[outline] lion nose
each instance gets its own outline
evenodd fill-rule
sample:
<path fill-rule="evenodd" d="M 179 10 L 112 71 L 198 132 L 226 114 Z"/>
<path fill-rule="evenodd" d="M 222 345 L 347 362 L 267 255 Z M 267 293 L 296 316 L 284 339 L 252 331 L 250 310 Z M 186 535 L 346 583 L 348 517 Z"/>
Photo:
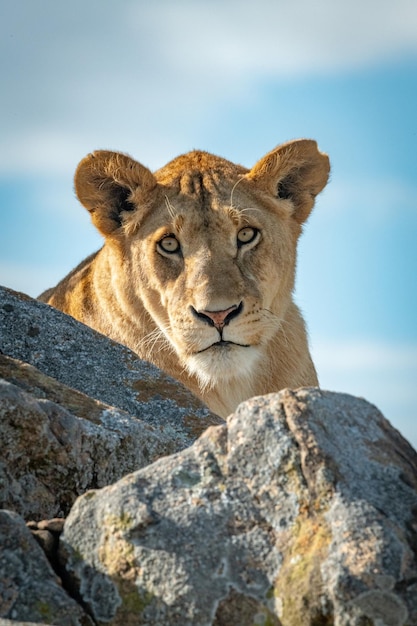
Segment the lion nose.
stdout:
<path fill-rule="evenodd" d="M 213 311 L 203 310 L 198 310 L 193 309 L 193 312 L 199 317 L 208 323 L 214 326 L 219 330 L 223 329 L 223 327 L 229 323 L 232 319 L 239 315 L 243 307 L 242 302 L 238 305 L 234 305 L 224 310 Z"/>

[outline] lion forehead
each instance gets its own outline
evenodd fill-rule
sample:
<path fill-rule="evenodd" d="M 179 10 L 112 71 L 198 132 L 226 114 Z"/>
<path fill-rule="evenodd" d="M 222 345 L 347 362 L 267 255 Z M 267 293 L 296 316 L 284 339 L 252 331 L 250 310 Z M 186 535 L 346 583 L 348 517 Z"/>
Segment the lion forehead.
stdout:
<path fill-rule="evenodd" d="M 178 157 L 163 168 L 156 172 L 155 176 L 159 184 L 172 194 L 176 195 L 181 199 L 197 200 L 201 204 L 211 203 L 214 199 L 229 200 L 231 189 L 248 170 L 221 158 L 204 152 L 195 151 Z"/>
<path fill-rule="evenodd" d="M 159 183 L 164 185 L 178 183 L 179 186 L 182 182 L 185 189 L 192 180 L 201 178 L 202 176 L 207 180 L 218 180 L 232 179 L 238 175 L 242 175 L 248 172 L 246 168 L 222 158 L 203 151 L 193 151 L 177 157 L 155 173 L 155 177 Z"/>

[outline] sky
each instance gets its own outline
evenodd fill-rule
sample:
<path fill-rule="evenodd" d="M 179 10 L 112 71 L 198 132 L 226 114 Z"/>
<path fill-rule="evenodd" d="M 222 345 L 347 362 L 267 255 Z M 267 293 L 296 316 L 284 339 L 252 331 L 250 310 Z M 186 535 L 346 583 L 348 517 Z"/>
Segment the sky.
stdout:
<path fill-rule="evenodd" d="M 179 154 L 195 149 L 207 150 L 250 168 L 265 154 L 284 141 L 300 137 L 313 138 L 332 159 L 331 182 L 319 197 L 300 241 L 295 298 L 307 322 L 313 356 L 322 388 L 364 397 L 379 408 L 390 422 L 417 448 L 417 110 L 417 3 L 413 0 L 291 0 L 75 0 L 65 4 L 54 0 L 2 0 L 0 7 L 0 283 L 34 297 L 57 282 L 83 258 L 101 246 L 102 241 L 73 192 L 73 174 L 79 161 L 92 150 L 103 148 L 126 152 L 154 171 Z"/>

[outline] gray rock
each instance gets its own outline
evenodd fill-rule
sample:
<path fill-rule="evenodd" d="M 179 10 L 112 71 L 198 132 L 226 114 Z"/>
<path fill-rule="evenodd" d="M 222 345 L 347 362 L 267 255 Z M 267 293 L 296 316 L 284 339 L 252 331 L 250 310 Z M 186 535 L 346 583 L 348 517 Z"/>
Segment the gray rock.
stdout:
<path fill-rule="evenodd" d="M 51 307 L 0 287 L 0 504 L 37 520 L 69 514 L 56 561 L 56 547 L 62 523 L 59 518 L 32 524 L 33 536 L 15 512 L 0 511 L 0 626 L 52 623 L 61 626 L 119 625 L 308 626 L 417 626 L 417 454 L 372 405 L 350 396 L 313 390 L 287 391 L 246 402 L 224 424 L 177 382 L 117 344 Z M 33 535 L 45 548 L 78 603 L 65 591 Z"/>
<path fill-rule="evenodd" d="M 127 348 L 111 340 L 65 314 L 47 305 L 4 287 L 0 287 L 0 353 L 30 364 L 48 376 L 97 400 L 120 409 L 152 425 L 175 443 L 177 449 L 182 449 L 191 444 L 210 425 L 223 423 L 221 419 L 214 415 L 187 389 L 151 364 L 141 360 Z"/>
<path fill-rule="evenodd" d="M 243 403 L 224 426 L 208 429 L 192 447 L 147 467 L 102 490 L 89 492 L 77 500 L 66 522 L 60 545 L 60 561 L 97 624 L 131 625 L 232 626 L 263 625 L 290 626 L 318 625 L 353 626 L 408 626 L 417 625 L 417 454 L 370 403 L 346 395 L 304 389 L 295 392 L 287 391 Z"/>
<path fill-rule="evenodd" d="M 35 623 L 36 625 L 37 626 L 48 626 L 47 624 L 38 622 L 26 622 L 28 621 L 23 622 L 19 620 L 12 620 L 0 618 L 0 626 L 34 626 Z"/>
<path fill-rule="evenodd" d="M 63 589 L 59 579 L 50 566 L 43 552 L 31 535 L 24 522 L 18 515 L 12 512 L 0 510 L 0 626 L 4 626 L 18 623 L 29 622 L 55 624 L 61 626 L 92 626 L 93 622 L 80 607 Z"/>
<path fill-rule="evenodd" d="M 140 360 L 128 349 L 110 340 L 59 311 L 25 296 L 0 287 L 0 507 L 14 510 L 26 518 L 40 519 L 66 515 L 76 498 L 88 489 L 103 487 L 165 455 L 173 453 L 188 446 L 209 426 L 224 422 L 209 412 L 188 390 L 150 364 Z"/>
<path fill-rule="evenodd" d="M 2 619 L 0 616 L 0 626 L 34 626 L 35 623 L 36 625 L 37 626 L 46 626 L 48 625 L 43 623 L 37 622 L 21 622 L 20 620 Z"/>
<path fill-rule="evenodd" d="M 14 510 L 27 519 L 40 519 L 66 515 L 77 497 L 89 489 L 101 487 L 112 483 L 129 473 L 147 465 L 159 457 L 178 451 L 178 440 L 172 440 L 160 431 L 122 411 L 92 399 L 48 377 L 31 366 L 0 355 L 0 507 Z"/>

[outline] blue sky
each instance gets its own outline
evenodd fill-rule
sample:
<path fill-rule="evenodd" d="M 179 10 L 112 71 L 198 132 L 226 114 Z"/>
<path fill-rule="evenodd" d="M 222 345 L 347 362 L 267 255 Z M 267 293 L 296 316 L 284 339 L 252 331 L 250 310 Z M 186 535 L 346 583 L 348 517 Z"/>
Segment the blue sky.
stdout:
<path fill-rule="evenodd" d="M 0 100 L 0 283 L 34 296 L 55 283 L 102 242 L 74 197 L 71 178 L 79 160 L 96 147 L 126 151 L 154 170 L 180 153 L 199 147 L 250 167 L 276 144 L 297 137 L 313 137 L 332 160 L 331 182 L 319 199 L 300 242 L 296 299 L 304 312 L 310 332 L 312 350 L 322 387 L 366 397 L 417 447 L 415 393 L 417 386 L 417 3 L 413 0 L 292 1 L 270 0 L 154 0 L 73 0 L 70 4 L 48 0 L 3 0 L 0 12 L 0 68 L 3 88 Z"/>

